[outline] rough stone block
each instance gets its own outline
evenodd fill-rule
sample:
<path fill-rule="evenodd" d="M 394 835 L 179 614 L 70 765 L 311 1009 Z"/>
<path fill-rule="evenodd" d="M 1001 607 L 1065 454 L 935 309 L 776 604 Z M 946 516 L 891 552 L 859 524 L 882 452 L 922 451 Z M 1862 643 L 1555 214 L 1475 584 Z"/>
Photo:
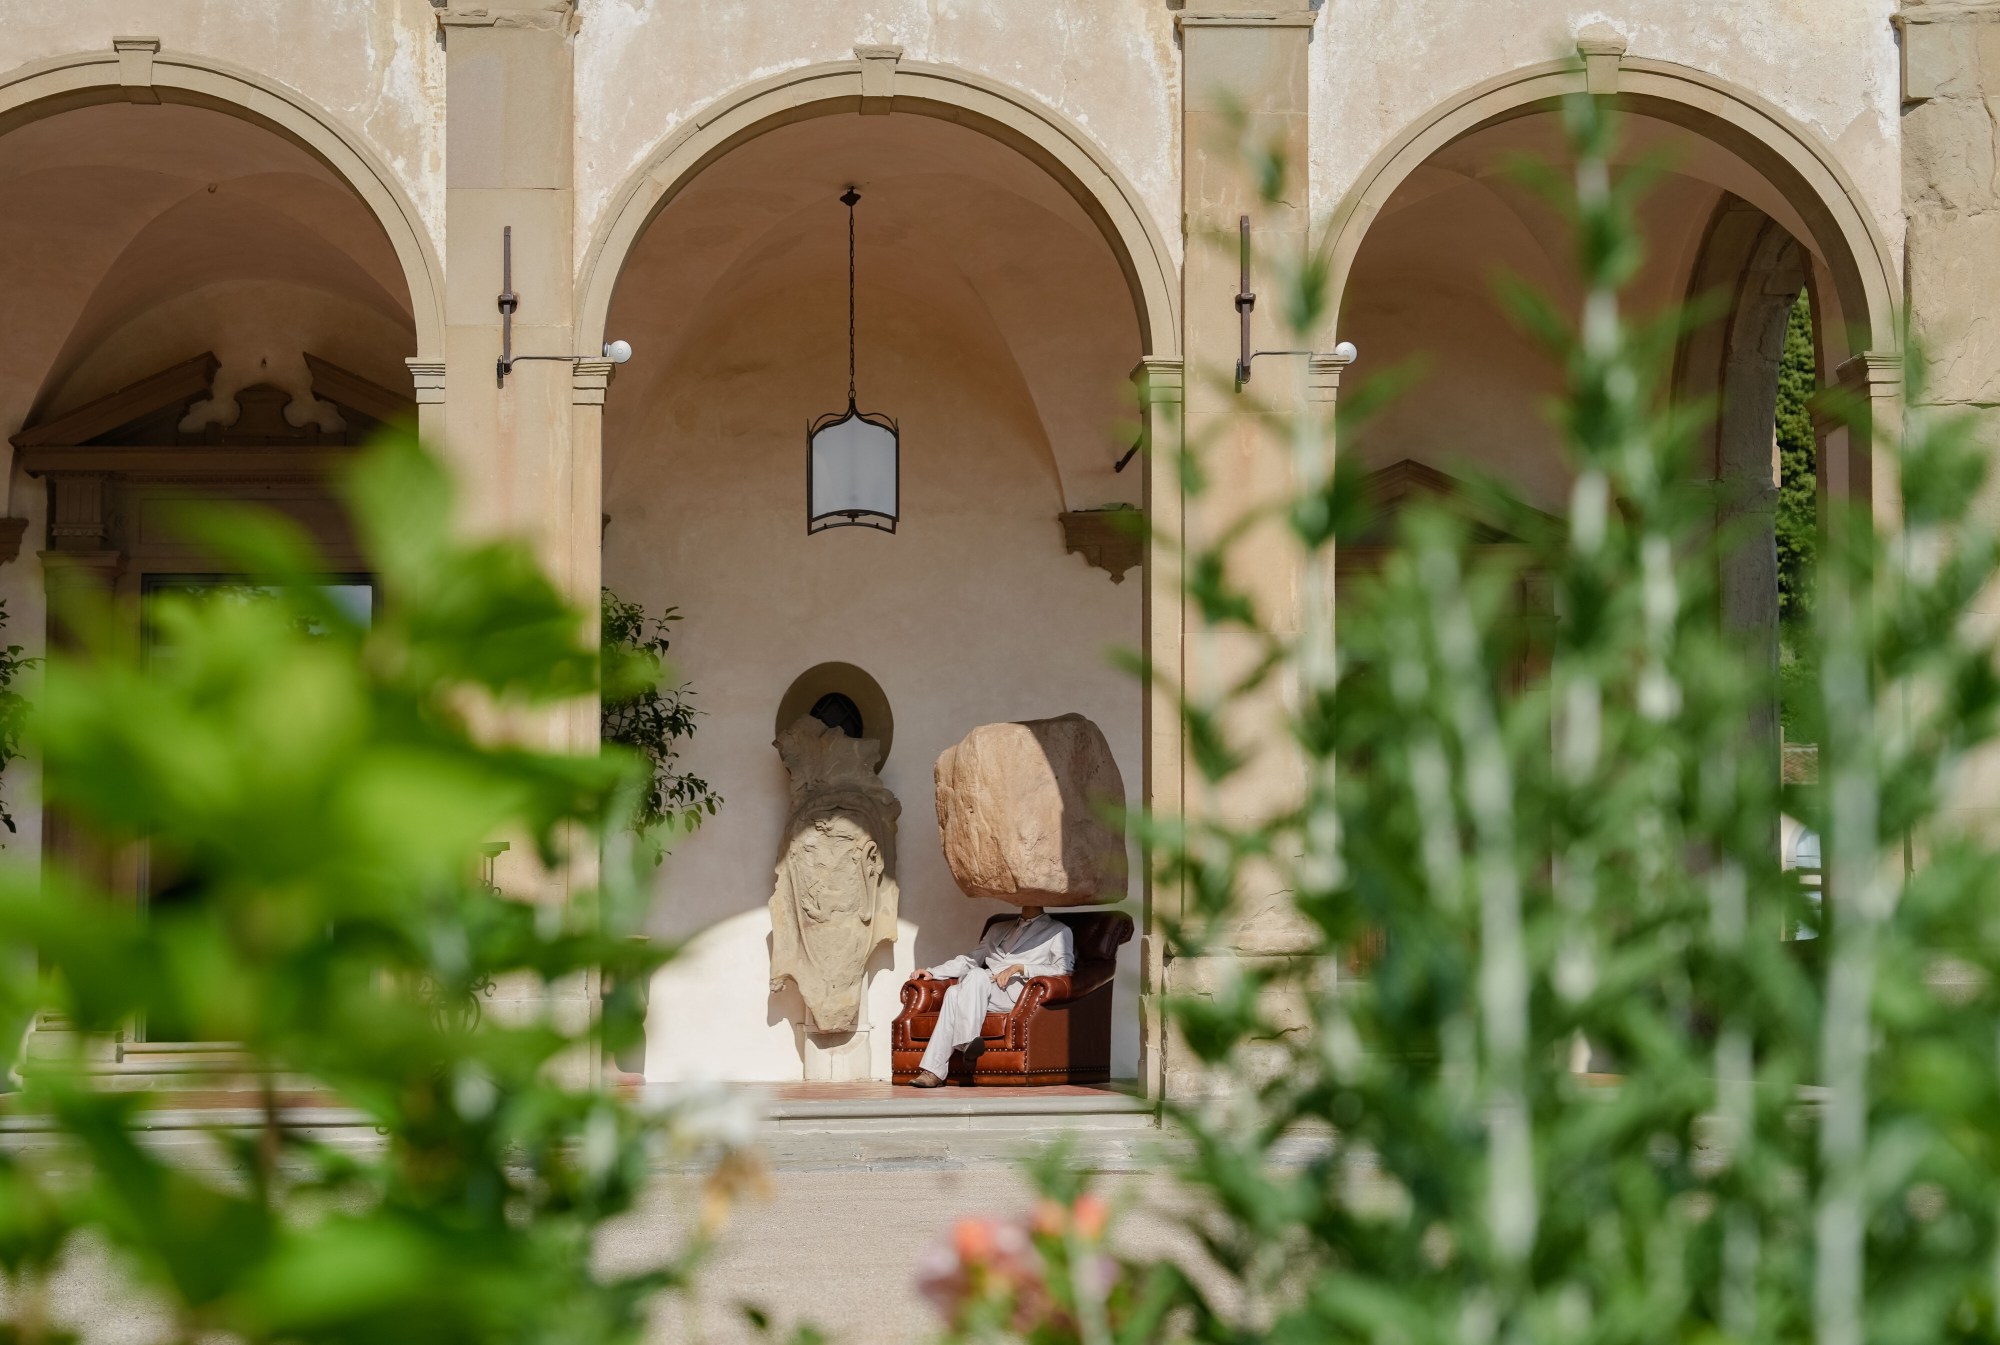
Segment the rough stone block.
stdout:
<path fill-rule="evenodd" d="M 1101 820 L 1100 810 L 1124 806 L 1123 780 L 1103 734 L 1091 720 L 1072 713 L 1059 718 L 980 726 L 939 756 L 935 771 L 936 806 L 946 861 L 959 887 L 970 896 L 996 898 L 1021 905 L 1062 906 L 1090 904 L 1122 897 L 1126 875 L 1124 836 Z"/>
<path fill-rule="evenodd" d="M 1930 398 L 1945 403 L 2000 403 L 2000 272 L 1993 259 L 2000 256 L 2000 213 L 1912 218 L 1908 238 L 1909 292 L 1914 331 L 1932 360 Z"/>
<path fill-rule="evenodd" d="M 1919 10 L 1907 14 L 1902 25 L 1902 95 L 1905 102 L 1965 95 L 1977 92 L 1978 58 L 1977 23 L 1951 18 L 1933 18 Z"/>
<path fill-rule="evenodd" d="M 2000 192 L 1996 192 L 1996 155 L 1993 117 L 1984 99 L 1938 99 L 1910 108 L 1902 120 L 1905 201 L 1913 208 L 1940 210 L 1987 210 L 2000 205 Z"/>

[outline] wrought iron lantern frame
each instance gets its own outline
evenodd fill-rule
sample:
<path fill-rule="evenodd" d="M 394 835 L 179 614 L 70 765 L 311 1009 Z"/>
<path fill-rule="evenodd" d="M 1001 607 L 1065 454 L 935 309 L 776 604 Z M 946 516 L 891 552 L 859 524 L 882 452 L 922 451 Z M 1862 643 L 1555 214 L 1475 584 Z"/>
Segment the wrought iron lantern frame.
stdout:
<path fill-rule="evenodd" d="M 895 419 L 883 414 L 860 411 L 856 396 L 855 207 L 861 195 L 851 184 L 839 199 L 848 208 L 849 394 L 845 409 L 820 416 L 808 424 L 806 449 L 807 535 L 839 527 L 864 527 L 895 534 L 900 510 L 900 429 Z M 815 487 L 815 456 L 820 435 L 850 421 L 858 421 L 888 433 L 890 441 L 890 512 L 867 508 L 822 508 Z"/>

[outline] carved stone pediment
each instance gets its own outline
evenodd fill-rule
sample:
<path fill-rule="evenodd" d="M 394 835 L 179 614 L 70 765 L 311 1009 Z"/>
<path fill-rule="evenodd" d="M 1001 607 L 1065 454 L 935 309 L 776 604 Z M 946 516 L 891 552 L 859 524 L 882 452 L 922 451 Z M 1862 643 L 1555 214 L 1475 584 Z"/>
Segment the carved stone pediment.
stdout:
<path fill-rule="evenodd" d="M 194 563 L 184 542 L 166 540 L 149 502 L 192 490 L 197 497 L 225 496 L 246 486 L 283 495 L 263 497 L 326 539 L 342 536 L 344 525 L 322 485 L 329 469 L 388 421 L 414 418 L 415 402 L 309 353 L 302 357 L 312 379 L 306 398 L 269 383 L 255 383 L 219 399 L 215 394 L 219 360 L 206 351 L 63 414 L 38 421 L 12 436 L 17 462 L 28 474 L 48 481 L 48 551 L 70 557 L 99 556 L 109 565 L 137 551 Z"/>
<path fill-rule="evenodd" d="M 363 443 L 387 421 L 414 417 L 415 401 L 308 353 L 303 358 L 312 376 L 310 412 L 295 425 L 294 394 L 270 383 L 260 383 L 240 389 L 229 399 L 214 396 L 219 360 L 205 352 L 72 410 L 24 428 L 11 439 L 30 474 L 70 471 L 133 472 L 156 477 L 257 477 L 268 468 L 286 476 L 320 461 L 316 453 L 298 457 L 298 450 L 342 449 Z"/>
<path fill-rule="evenodd" d="M 1522 533 L 1561 525 L 1554 517 L 1512 499 L 1493 499 L 1458 478 L 1413 460 L 1405 459 L 1369 474 L 1363 488 L 1371 513 L 1358 538 L 1348 544 L 1348 549 L 1373 550 L 1395 544 L 1400 517 L 1407 509 L 1428 504 L 1461 521 L 1473 546 L 1520 546 L 1527 540 Z"/>

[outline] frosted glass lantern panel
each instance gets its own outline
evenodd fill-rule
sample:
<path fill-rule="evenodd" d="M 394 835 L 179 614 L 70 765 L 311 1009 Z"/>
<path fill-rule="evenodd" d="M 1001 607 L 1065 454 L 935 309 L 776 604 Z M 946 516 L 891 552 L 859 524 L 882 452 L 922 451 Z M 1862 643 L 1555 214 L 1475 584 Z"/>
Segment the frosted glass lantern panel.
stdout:
<path fill-rule="evenodd" d="M 860 515 L 895 521 L 898 510 L 897 436 L 893 430 L 852 415 L 815 433 L 811 442 L 811 474 L 810 525 L 831 525 L 838 519 L 861 521 Z"/>

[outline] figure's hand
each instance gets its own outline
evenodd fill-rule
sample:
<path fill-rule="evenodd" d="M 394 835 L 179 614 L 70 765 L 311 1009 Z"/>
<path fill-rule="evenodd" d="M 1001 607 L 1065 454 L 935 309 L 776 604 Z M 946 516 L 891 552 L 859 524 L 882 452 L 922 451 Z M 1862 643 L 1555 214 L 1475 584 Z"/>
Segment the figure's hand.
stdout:
<path fill-rule="evenodd" d="M 1024 975 L 1025 969 L 1022 964 L 1015 964 L 1002 970 L 995 979 L 995 983 L 998 987 L 1003 989 L 1010 985 L 1012 981 Z"/>
<path fill-rule="evenodd" d="M 926 981 L 935 979 L 930 971 L 926 969 L 919 968 L 913 971 L 910 979 L 917 981 Z"/>

